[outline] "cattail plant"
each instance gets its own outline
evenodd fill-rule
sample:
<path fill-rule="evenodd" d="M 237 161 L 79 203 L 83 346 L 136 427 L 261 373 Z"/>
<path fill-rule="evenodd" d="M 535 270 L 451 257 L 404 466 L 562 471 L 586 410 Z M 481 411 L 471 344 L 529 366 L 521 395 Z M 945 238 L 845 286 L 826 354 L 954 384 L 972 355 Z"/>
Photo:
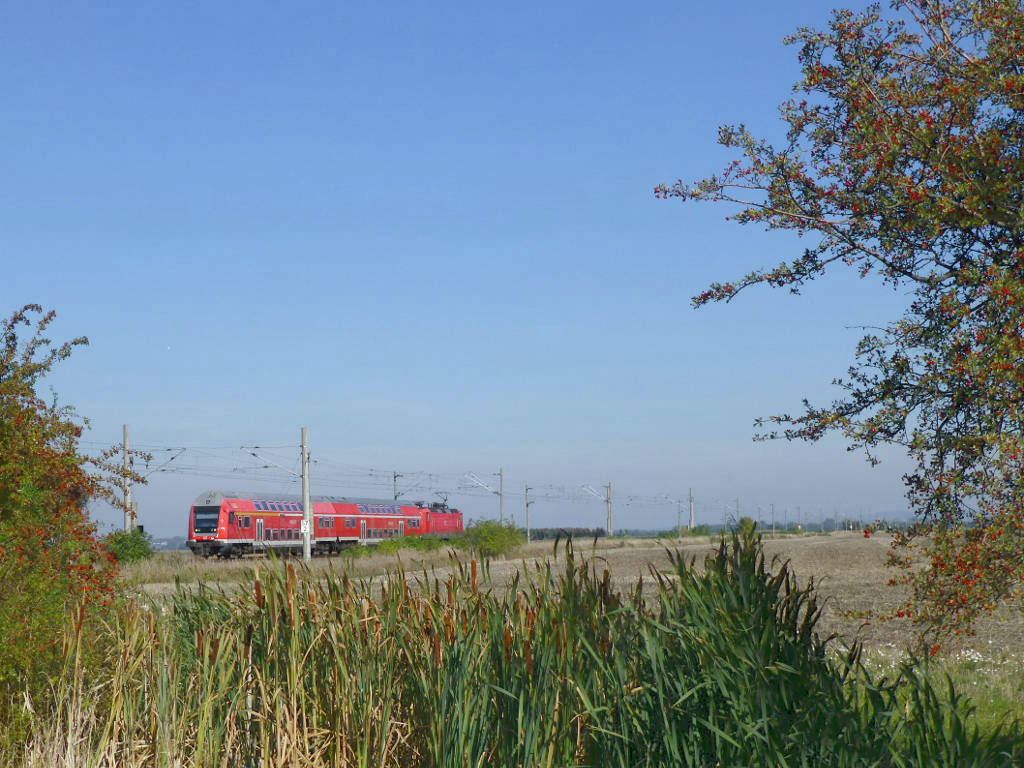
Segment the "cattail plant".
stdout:
<path fill-rule="evenodd" d="M 969 703 L 954 689 L 936 690 L 918 664 L 909 662 L 893 679 L 874 679 L 861 664 L 859 647 L 830 653 L 834 641 L 816 634 L 821 608 L 812 584 L 799 582 L 786 564 L 767 563 L 756 538 L 729 538 L 701 565 L 672 554 L 671 568 L 622 593 L 612 590 L 611 573 L 564 541 L 553 560 L 522 568 L 503 590 L 495 590 L 487 562 L 451 560 L 447 573 L 426 570 L 413 579 L 398 568 L 378 582 L 271 561 L 257 565 L 249 587 L 183 589 L 151 606 L 127 602 L 111 614 L 102 639 L 88 638 L 72 613 L 64 647 L 65 665 L 39 729 L 18 756 L 0 756 L 0 768 L 82 767 L 175 768 L 251 766 L 460 768 L 491 765 L 551 768 L 578 765 L 626 768 L 642 765 L 894 766 L 1001 766 L 1024 760 L 1021 732 L 1016 723 L 984 735 L 973 725 Z M 107 663 L 86 669 L 80 651 L 86 642 L 101 642 Z"/>

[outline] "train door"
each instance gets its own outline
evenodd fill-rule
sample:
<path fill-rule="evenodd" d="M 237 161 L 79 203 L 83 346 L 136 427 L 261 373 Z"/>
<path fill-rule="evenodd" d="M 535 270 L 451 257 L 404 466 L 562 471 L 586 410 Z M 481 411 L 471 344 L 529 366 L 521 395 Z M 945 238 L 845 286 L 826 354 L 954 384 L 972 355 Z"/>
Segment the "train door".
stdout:
<path fill-rule="evenodd" d="M 256 522 L 256 540 L 262 542 L 264 539 L 264 521 L 262 518 L 258 518 Z"/>
<path fill-rule="evenodd" d="M 398 536 L 401 537 L 405 535 L 405 520 L 398 520 Z"/>
<path fill-rule="evenodd" d="M 360 520 L 360 538 L 365 540 L 367 531 L 366 523 L 366 519 Z"/>

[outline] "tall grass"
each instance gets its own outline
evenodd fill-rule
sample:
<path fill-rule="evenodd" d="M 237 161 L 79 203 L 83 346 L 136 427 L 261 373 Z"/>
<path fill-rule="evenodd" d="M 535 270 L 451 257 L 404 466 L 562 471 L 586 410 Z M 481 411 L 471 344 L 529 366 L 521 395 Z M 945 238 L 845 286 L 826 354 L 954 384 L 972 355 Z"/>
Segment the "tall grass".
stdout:
<path fill-rule="evenodd" d="M 107 626 L 108 664 L 99 670 L 82 669 L 77 652 L 85 638 L 69 638 L 65 673 L 56 684 L 55 708 L 41 715 L 36 738 L 0 766 L 325 766 L 459 768 L 488 765 L 532 768 L 563 766 L 1003 766 L 1024 759 L 1024 740 L 1016 724 L 983 734 L 974 726 L 969 704 L 953 690 L 938 689 L 912 664 L 878 680 L 863 667 L 858 647 L 836 655 L 815 630 L 820 611 L 812 585 L 800 588 L 785 564 L 772 571 L 754 537 L 733 537 L 698 566 L 675 555 L 670 573 L 653 576 L 655 590 L 613 591 L 609 574 L 565 544 L 556 565 L 537 565 L 499 593 L 484 590 L 486 565 L 452 559 L 450 572 L 393 573 L 372 585 L 335 571 L 310 572 L 274 562 L 255 566 L 250 588 L 228 593 L 202 586 L 181 590 L 165 604 L 125 608 Z"/>

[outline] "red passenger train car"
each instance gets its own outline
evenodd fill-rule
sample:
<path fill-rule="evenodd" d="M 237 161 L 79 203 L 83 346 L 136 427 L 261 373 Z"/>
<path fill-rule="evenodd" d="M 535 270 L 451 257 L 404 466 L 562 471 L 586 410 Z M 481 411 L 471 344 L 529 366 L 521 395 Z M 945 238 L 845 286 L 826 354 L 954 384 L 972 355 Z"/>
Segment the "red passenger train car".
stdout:
<path fill-rule="evenodd" d="M 258 493 L 246 494 L 210 491 L 197 498 L 189 512 L 187 544 L 194 553 L 206 557 L 217 555 L 223 557 L 268 551 L 301 553 L 303 541 L 301 530 L 303 513 L 301 497 Z M 446 537 L 463 532 L 462 513 L 443 504 L 426 504 L 419 502 L 404 504 L 389 500 L 346 498 L 319 496 L 311 499 L 313 520 L 312 551 L 315 555 L 332 553 L 357 544 L 372 544 L 384 539 L 402 536 L 431 536 Z"/>

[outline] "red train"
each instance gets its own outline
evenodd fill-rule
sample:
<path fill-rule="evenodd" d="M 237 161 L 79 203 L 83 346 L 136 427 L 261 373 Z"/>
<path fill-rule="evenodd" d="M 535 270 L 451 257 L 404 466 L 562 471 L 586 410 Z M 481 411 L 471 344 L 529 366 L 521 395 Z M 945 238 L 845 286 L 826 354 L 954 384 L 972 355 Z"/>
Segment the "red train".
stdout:
<path fill-rule="evenodd" d="M 189 512 L 187 543 L 193 553 L 206 557 L 213 555 L 227 557 L 255 552 L 301 553 L 303 543 L 301 529 L 303 515 L 301 497 L 266 494 L 238 494 L 210 491 L 197 498 Z M 463 532 L 462 513 L 443 504 L 400 504 L 391 500 L 321 497 L 312 498 L 313 523 L 312 550 L 315 554 L 333 553 L 357 544 L 371 544 L 384 539 L 402 536 L 448 536 Z"/>

